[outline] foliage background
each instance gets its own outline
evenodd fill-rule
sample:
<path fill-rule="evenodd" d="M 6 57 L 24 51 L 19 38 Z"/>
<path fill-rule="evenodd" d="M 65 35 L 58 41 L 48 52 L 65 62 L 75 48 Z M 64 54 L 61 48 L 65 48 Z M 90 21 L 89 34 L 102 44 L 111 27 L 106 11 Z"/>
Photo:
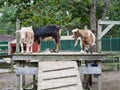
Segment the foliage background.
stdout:
<path fill-rule="evenodd" d="M 0 0 L 0 34 L 8 34 L 15 35 L 15 31 L 16 27 L 15 28 L 16 23 L 16 19 L 19 19 L 21 22 L 21 27 L 24 26 L 29 26 L 38 27 L 43 26 L 49 24 L 56 24 L 61 26 L 64 30 L 62 33 L 62 35 L 64 35 L 71 34 L 71 30 L 75 28 L 81 28 L 83 29 L 86 24 L 90 30 L 91 26 L 90 28 L 90 13 L 91 1 L 93 0 Z M 104 20 L 109 20 L 120 21 L 120 1 L 118 0 L 110 0 L 110 4 L 108 7 L 106 15 L 104 18 Z M 97 0 L 96 6 L 96 22 L 97 24 L 97 20 L 101 19 L 102 15 L 103 15 L 103 11 L 105 7 L 105 1 L 107 0 Z M 110 32 L 109 31 L 105 37 L 109 37 L 111 36 L 116 37 L 120 37 L 120 26 L 114 26 Z M 105 25 L 104 27 L 106 27 Z"/>

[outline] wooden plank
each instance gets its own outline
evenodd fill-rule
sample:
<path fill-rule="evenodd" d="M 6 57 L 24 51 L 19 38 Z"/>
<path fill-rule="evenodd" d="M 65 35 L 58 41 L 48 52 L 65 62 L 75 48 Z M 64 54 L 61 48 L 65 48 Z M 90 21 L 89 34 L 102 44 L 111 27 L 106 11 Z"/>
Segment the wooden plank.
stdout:
<path fill-rule="evenodd" d="M 98 35 L 98 39 L 100 39 L 111 29 L 114 25 L 115 24 L 111 24 L 109 25 Z"/>
<path fill-rule="evenodd" d="M 48 62 L 42 62 L 41 67 L 43 71 L 49 71 L 49 70 L 59 70 L 59 69 L 74 68 L 74 65 L 72 63 L 68 63 L 69 61 L 68 62 L 64 62 L 64 66 L 63 63 L 60 62 L 57 62 L 57 64 L 56 64 L 56 61 L 52 61 L 52 62 L 50 61 L 50 64 L 48 64 Z M 46 67 L 43 66 L 46 65 Z M 47 64 L 47 65 L 46 64 Z"/>
<path fill-rule="evenodd" d="M 53 72 L 55 71 L 50 72 L 52 71 L 44 73 L 40 76 L 45 80 L 52 79 L 54 79 L 64 78 L 67 77 L 65 78 L 70 77 L 75 77 L 77 73 L 74 69 L 70 70 L 71 69 L 65 69 L 67 70 L 62 70 L 58 71 L 60 70 Z M 68 73 L 65 73 L 66 72 Z"/>
<path fill-rule="evenodd" d="M 101 24 L 120 24 L 120 21 L 107 21 L 99 20 L 98 23 Z"/>
<path fill-rule="evenodd" d="M 96 49 L 97 47 L 97 52 L 101 53 L 101 40 L 99 39 L 98 38 L 100 35 L 102 31 L 102 25 L 99 24 L 99 20 L 98 22 L 98 26 L 97 35 L 98 33 L 97 39 L 97 45 Z"/>
<path fill-rule="evenodd" d="M 6 57 L 8 58 L 3 58 L 6 62 L 10 64 L 12 60 L 10 59 L 12 58 L 10 58 Z"/>
<path fill-rule="evenodd" d="M 53 79 L 48 81 L 48 80 L 43 81 L 41 82 L 39 87 L 41 87 L 41 90 L 48 89 L 52 89 L 64 87 L 68 87 L 73 85 L 76 86 L 77 84 L 77 78 L 75 77 L 71 77 L 73 78 L 60 78 L 59 80 L 57 79 Z"/>
<path fill-rule="evenodd" d="M 79 87 L 75 86 L 72 86 L 72 85 L 68 87 L 65 87 L 57 88 L 54 90 L 81 90 L 77 88 Z"/>
<path fill-rule="evenodd" d="M 16 33 L 16 53 L 19 53 L 20 49 L 19 46 L 20 48 L 19 40 L 20 42 L 20 34 L 18 33 Z M 18 18 L 16 21 L 16 31 L 19 30 L 20 30 L 20 20 Z"/>
<path fill-rule="evenodd" d="M 101 68 L 102 67 L 79 67 L 79 72 L 82 74 L 101 74 L 102 73 Z"/>
<path fill-rule="evenodd" d="M 27 74 L 34 75 L 38 74 L 38 68 L 36 67 L 17 67 L 16 70 L 16 75 L 22 75 Z"/>
<path fill-rule="evenodd" d="M 16 75 L 16 90 L 22 90 L 20 89 L 21 87 L 21 81 L 20 77 L 21 79 L 20 75 Z M 19 67 L 20 65 L 20 63 L 18 62 L 16 62 L 16 66 Z"/>
<path fill-rule="evenodd" d="M 102 88 L 102 78 L 101 74 L 99 75 L 98 76 L 98 81 L 97 79 L 98 85 L 98 90 L 102 90 L 101 86 Z"/>
<path fill-rule="evenodd" d="M 12 59 L 16 61 L 19 60 L 29 60 L 34 61 L 35 60 L 42 61 L 47 60 L 48 62 L 48 60 L 50 61 L 53 60 L 51 61 L 56 60 L 61 60 L 59 61 L 63 60 L 67 60 L 68 61 L 73 60 L 77 61 L 75 60 L 103 60 L 105 55 L 107 54 L 80 54 L 80 52 L 66 52 L 62 53 L 64 52 L 60 52 L 58 53 L 46 53 L 32 54 L 20 54 L 16 55 L 16 54 L 12 56 Z"/>
<path fill-rule="evenodd" d="M 82 83 L 81 83 L 78 69 L 77 64 L 75 61 L 40 61 L 39 64 L 38 79 L 38 90 L 83 90 L 82 87 Z"/>

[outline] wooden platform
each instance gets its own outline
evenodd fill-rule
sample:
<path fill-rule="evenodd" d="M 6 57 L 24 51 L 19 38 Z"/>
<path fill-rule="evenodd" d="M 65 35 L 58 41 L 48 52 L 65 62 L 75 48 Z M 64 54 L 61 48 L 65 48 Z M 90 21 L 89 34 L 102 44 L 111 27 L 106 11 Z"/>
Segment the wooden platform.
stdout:
<path fill-rule="evenodd" d="M 12 58 L 12 59 L 16 61 L 23 60 L 28 60 L 35 61 L 33 60 L 37 61 L 35 60 L 39 61 L 46 60 L 51 60 L 49 61 L 54 60 L 69 60 L 69 61 L 73 60 L 77 61 L 75 60 L 104 60 L 104 56 L 107 54 L 100 54 L 96 53 L 92 54 L 82 54 L 79 52 L 66 52 L 52 53 L 46 53 L 42 52 L 44 53 L 40 53 L 26 54 L 14 54 Z"/>
<path fill-rule="evenodd" d="M 28 74 L 37 75 L 38 75 L 38 90 L 73 90 L 82 90 L 82 87 L 79 74 L 82 73 L 82 74 L 86 74 L 85 78 L 86 86 L 86 87 L 90 86 L 87 84 L 89 84 L 88 75 L 91 74 L 98 74 L 98 89 L 96 90 L 101 90 L 101 61 L 105 59 L 103 58 L 107 55 L 105 54 L 100 54 L 96 53 L 90 54 L 82 54 L 79 52 L 66 52 L 52 53 L 48 53 L 42 52 L 42 53 L 24 54 L 14 54 L 12 57 L 13 60 L 16 61 L 16 62 L 18 68 L 16 78 L 17 76 L 17 85 L 16 83 L 17 90 L 21 90 L 22 88 L 22 84 L 20 79 L 20 75 Z M 39 63 L 38 67 L 34 69 L 35 68 L 27 68 L 27 69 L 23 67 L 26 63 L 24 61 L 35 62 Z M 77 62 L 75 61 L 84 61 L 85 67 L 83 67 L 78 70 Z M 98 63 L 98 67 L 93 67 L 89 66 L 89 61 L 94 61 L 92 62 Z M 94 68 L 96 70 L 92 71 L 94 70 L 90 70 Z M 22 61 L 24 62 L 22 63 L 21 63 Z M 90 83 L 92 82 L 91 80 Z M 89 74 L 88 72 L 89 70 Z M 79 86 L 79 89 L 78 88 Z"/>
<path fill-rule="evenodd" d="M 49 61 L 51 62 L 47 61 L 42 61 L 40 62 L 39 63 L 38 79 L 38 90 L 83 90 L 82 87 L 82 85 L 79 74 L 77 64 L 75 61 Z"/>

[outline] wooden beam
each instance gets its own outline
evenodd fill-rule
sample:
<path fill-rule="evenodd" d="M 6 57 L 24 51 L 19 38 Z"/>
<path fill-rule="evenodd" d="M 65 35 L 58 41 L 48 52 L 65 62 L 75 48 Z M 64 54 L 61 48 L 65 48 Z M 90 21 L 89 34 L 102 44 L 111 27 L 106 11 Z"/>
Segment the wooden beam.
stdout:
<path fill-rule="evenodd" d="M 101 39 L 112 27 L 116 24 L 112 24 L 108 25 L 99 35 L 98 33 L 98 39 Z"/>
<path fill-rule="evenodd" d="M 16 75 L 26 75 L 24 74 L 36 75 L 38 72 L 38 68 L 36 67 L 17 67 L 16 70 Z"/>
<path fill-rule="evenodd" d="M 61 52 L 57 53 L 45 53 L 31 54 L 17 54 L 19 55 L 16 54 L 12 56 L 12 59 L 15 61 L 22 61 L 26 60 L 35 61 L 33 60 L 43 61 L 48 60 L 46 61 L 55 60 L 60 60 L 65 61 L 63 60 L 67 61 L 66 60 L 70 61 L 71 60 L 76 60 L 74 61 L 79 60 L 104 60 L 104 58 L 105 54 L 80 54 L 80 52 Z"/>
<path fill-rule="evenodd" d="M 120 25 L 120 21 L 108 21 L 98 20 L 98 24 L 97 37 L 97 52 L 101 52 L 101 38 L 115 25 Z M 108 25 L 102 32 L 102 26 L 103 24 Z"/>
<path fill-rule="evenodd" d="M 19 53 L 20 49 L 19 48 L 19 41 L 20 37 L 19 33 L 16 33 L 16 53 Z M 18 18 L 16 21 L 16 31 L 19 30 L 20 30 L 20 20 Z"/>
<path fill-rule="evenodd" d="M 79 70 L 80 74 L 101 74 L 102 73 L 101 68 L 102 67 L 89 67 L 81 66 L 80 68 L 79 66 Z"/>
<path fill-rule="evenodd" d="M 101 24 L 113 24 L 120 25 L 120 21 L 107 21 L 99 20 L 98 23 Z"/>

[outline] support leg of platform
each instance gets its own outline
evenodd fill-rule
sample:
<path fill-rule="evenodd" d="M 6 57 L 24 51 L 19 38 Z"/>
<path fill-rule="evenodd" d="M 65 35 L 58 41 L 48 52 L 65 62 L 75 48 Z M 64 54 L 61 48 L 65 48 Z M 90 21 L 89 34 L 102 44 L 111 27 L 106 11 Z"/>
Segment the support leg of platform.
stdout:
<path fill-rule="evenodd" d="M 89 89 L 90 77 L 90 75 L 89 74 L 85 74 L 84 76 L 85 86 L 86 89 Z M 88 65 L 89 61 L 85 61 L 85 66 L 88 67 Z"/>
<path fill-rule="evenodd" d="M 20 75 L 16 75 L 16 89 L 19 90 L 20 90 Z M 20 63 L 18 62 L 16 62 L 16 66 L 19 67 L 20 65 Z"/>
<path fill-rule="evenodd" d="M 11 71 L 14 72 L 14 62 L 15 61 L 11 60 Z"/>
<path fill-rule="evenodd" d="M 20 75 L 17 75 L 16 78 L 16 89 L 19 90 L 20 90 Z"/>
<path fill-rule="evenodd" d="M 25 86 L 25 75 L 22 75 L 22 86 Z"/>
<path fill-rule="evenodd" d="M 23 86 L 22 88 L 23 84 L 23 75 L 20 75 L 20 90 L 23 90 Z"/>
<path fill-rule="evenodd" d="M 101 87 L 102 87 L 101 83 L 102 85 L 102 75 L 100 74 L 98 74 L 98 80 L 97 78 L 98 82 L 98 90 L 102 90 Z M 102 61 L 98 62 L 98 67 L 102 68 L 101 67 L 101 62 Z"/>
<path fill-rule="evenodd" d="M 36 84 L 35 86 L 36 75 L 33 75 L 33 82 L 34 82 L 33 86 L 33 90 L 35 90 L 35 88 Z"/>
<path fill-rule="evenodd" d="M 25 75 L 23 75 L 17 74 L 16 77 L 16 89 L 19 90 L 23 90 L 23 85 L 25 85 Z M 25 66 L 20 63 L 21 62 L 16 62 L 16 67 L 20 67 L 23 66 L 21 67 Z"/>
<path fill-rule="evenodd" d="M 101 75 L 102 74 L 98 75 L 98 90 L 101 90 L 101 84 L 102 80 L 101 82 L 102 78 Z"/>
<path fill-rule="evenodd" d="M 120 70 L 120 57 L 118 57 L 118 59 L 117 70 Z"/>

